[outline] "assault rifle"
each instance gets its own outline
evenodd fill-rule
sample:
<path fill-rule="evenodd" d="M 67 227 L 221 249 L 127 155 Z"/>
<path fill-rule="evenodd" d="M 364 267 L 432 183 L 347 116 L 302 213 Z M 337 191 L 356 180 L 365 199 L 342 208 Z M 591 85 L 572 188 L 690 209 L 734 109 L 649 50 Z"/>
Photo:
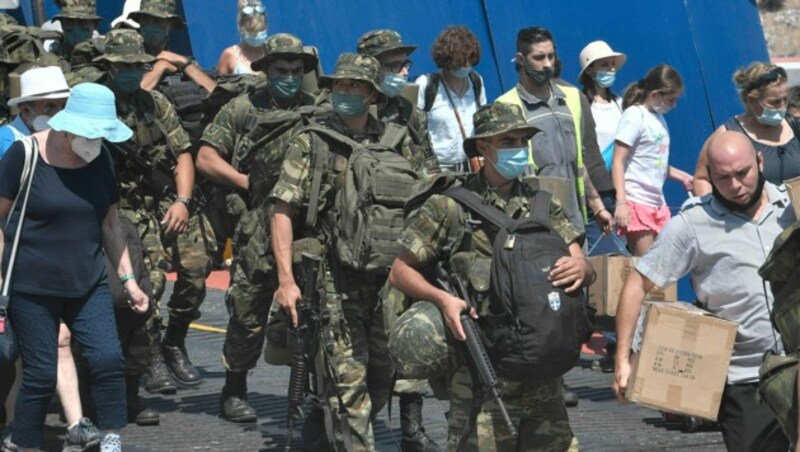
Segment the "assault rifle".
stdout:
<path fill-rule="evenodd" d="M 290 451 L 295 423 L 297 419 L 302 418 L 305 396 L 311 387 L 309 383 L 309 363 L 313 363 L 315 376 L 313 388 L 313 393 L 323 409 L 325 429 L 330 450 L 337 450 L 333 433 L 333 420 L 328 388 L 336 388 L 336 375 L 329 358 L 334 345 L 325 339 L 328 335 L 325 330 L 329 322 L 329 313 L 324 307 L 325 290 L 317 285 L 320 266 L 322 261 L 321 257 L 303 252 L 301 259 L 300 270 L 303 284 L 302 299 L 296 306 L 298 322 L 296 327 L 290 328 L 288 334 L 288 344 L 292 352 L 291 366 L 288 395 L 287 432 L 284 451 Z M 344 447 L 347 452 L 352 451 L 349 428 L 347 426 L 347 412 L 340 396 L 338 417 L 343 424 Z M 325 382 L 325 376 L 332 378 L 333 382 Z"/>
<path fill-rule="evenodd" d="M 489 359 L 480 335 L 479 328 L 474 319 L 470 316 L 468 311 L 463 311 L 460 316 L 460 321 L 466 337 L 465 346 L 467 353 L 467 361 L 473 385 L 473 398 L 469 420 L 460 439 L 456 450 L 462 451 L 477 422 L 478 415 L 485 401 L 493 401 L 498 405 L 509 433 L 513 436 L 517 436 L 516 429 L 501 398 L 502 384 L 498 379 Z M 471 301 L 468 291 L 462 279 L 456 274 L 450 274 L 439 264 L 436 268 L 436 283 L 444 290 L 465 301 L 470 308 L 475 308 Z"/>
<path fill-rule="evenodd" d="M 115 160 L 135 174 L 134 182 L 146 193 L 156 198 L 163 198 L 173 200 L 177 197 L 177 188 L 172 169 L 159 162 L 152 162 L 142 156 L 130 141 L 115 143 L 103 140 L 103 144 L 111 153 Z M 187 206 L 191 212 L 204 207 L 206 199 L 196 186 L 192 198 L 192 206 Z"/>

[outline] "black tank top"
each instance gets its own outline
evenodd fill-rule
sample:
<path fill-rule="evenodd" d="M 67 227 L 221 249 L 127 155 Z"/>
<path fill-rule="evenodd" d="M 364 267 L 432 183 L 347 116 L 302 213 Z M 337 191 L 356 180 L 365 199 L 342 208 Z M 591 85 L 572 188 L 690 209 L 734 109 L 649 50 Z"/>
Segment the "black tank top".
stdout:
<path fill-rule="evenodd" d="M 756 150 L 763 153 L 764 159 L 764 175 L 766 180 L 774 184 L 779 185 L 785 181 L 796 177 L 800 177 L 800 143 L 797 136 L 793 136 L 788 142 L 782 145 L 775 146 L 764 144 L 752 139 L 744 130 L 742 126 L 736 117 L 732 117 L 723 124 L 726 130 L 742 132 L 749 138 Z"/>

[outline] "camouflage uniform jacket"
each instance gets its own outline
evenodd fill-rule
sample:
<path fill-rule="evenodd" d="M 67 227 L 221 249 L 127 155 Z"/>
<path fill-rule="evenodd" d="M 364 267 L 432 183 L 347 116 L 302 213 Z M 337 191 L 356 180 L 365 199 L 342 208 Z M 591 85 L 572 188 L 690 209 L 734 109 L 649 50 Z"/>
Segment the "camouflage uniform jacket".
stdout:
<path fill-rule="evenodd" d="M 121 121 L 133 130 L 134 134 L 131 140 L 140 156 L 152 164 L 159 164 L 163 167 L 174 171 L 178 155 L 189 151 L 191 145 L 188 135 L 179 122 L 174 108 L 164 96 L 157 92 L 139 90 L 123 102 L 117 102 L 117 113 Z M 135 181 L 139 174 L 117 158 L 115 166 L 121 187 L 121 207 L 137 211 L 143 207 L 155 208 L 153 201 L 158 202 L 138 188 Z"/>
<path fill-rule="evenodd" d="M 277 111 L 292 111 L 298 108 L 283 109 L 279 106 L 266 87 L 256 91 L 238 96 L 223 106 L 212 122 L 204 130 L 201 141 L 213 147 L 224 160 L 231 164 L 240 172 L 249 173 L 248 165 L 241 165 L 250 149 L 251 142 L 248 142 L 247 136 L 252 130 L 258 121 Z M 314 97 L 304 92 L 298 106 L 314 105 Z"/>
<path fill-rule="evenodd" d="M 409 132 L 414 149 L 414 153 L 418 153 L 422 155 L 430 162 L 426 164 L 429 168 L 435 168 L 431 173 L 439 173 L 439 168 L 438 159 L 433 152 L 428 132 L 427 121 L 427 115 L 418 107 L 401 96 L 397 96 L 392 98 L 378 108 L 378 116 L 382 122 L 387 123 L 391 122 L 408 127 Z"/>
<path fill-rule="evenodd" d="M 399 240 L 400 245 L 414 256 L 424 268 L 441 260 L 448 262 L 454 253 L 463 250 L 463 240 L 465 236 L 467 220 L 465 211 L 459 203 L 444 195 L 433 195 L 407 218 L 404 231 Z M 529 201 L 535 193 L 529 186 L 515 181 L 511 198 L 506 201 L 489 188 L 482 173 L 467 175 L 463 185 L 468 189 L 480 195 L 485 203 L 494 206 L 516 220 L 529 215 Z M 487 257 L 492 256 L 492 242 L 495 227 L 490 223 L 472 215 L 472 240 L 475 251 Z M 560 205 L 553 199 L 550 208 L 550 225 L 569 243 L 582 239 L 582 235 L 566 217 Z"/>
<path fill-rule="evenodd" d="M 343 186 L 346 167 L 351 150 L 345 145 L 322 136 L 318 132 L 300 130 L 292 140 L 277 183 L 270 195 L 270 199 L 283 201 L 291 206 L 293 217 L 297 218 L 299 214 L 305 214 L 312 195 L 311 190 L 314 160 L 318 158 L 328 159 L 324 164 L 326 169 L 320 184 L 317 217 L 320 221 L 313 225 L 313 231 L 305 230 L 303 236 L 316 236 L 326 243 L 335 222 L 334 201 L 337 190 Z M 337 114 L 332 113 L 315 118 L 315 123 L 345 135 L 364 145 L 378 143 L 386 126 L 371 115 L 363 133 L 355 135 L 350 131 Z M 425 160 L 412 152 L 410 138 L 406 136 L 400 146 L 400 151 L 423 176 L 428 175 L 430 170 L 426 165 Z"/>

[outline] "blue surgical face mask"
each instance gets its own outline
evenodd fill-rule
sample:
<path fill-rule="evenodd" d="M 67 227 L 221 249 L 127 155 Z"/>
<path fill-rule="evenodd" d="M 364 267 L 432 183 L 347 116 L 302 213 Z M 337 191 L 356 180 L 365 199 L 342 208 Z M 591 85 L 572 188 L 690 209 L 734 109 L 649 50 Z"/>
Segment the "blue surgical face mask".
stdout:
<path fill-rule="evenodd" d="M 786 109 L 772 109 L 760 104 L 763 110 L 761 114 L 757 117 L 757 121 L 762 124 L 768 126 L 777 126 L 781 124 L 786 114 Z"/>
<path fill-rule="evenodd" d="M 616 78 L 616 71 L 596 71 L 594 78 L 595 83 L 601 88 L 607 88 L 611 87 L 614 83 Z"/>
<path fill-rule="evenodd" d="M 466 66 L 468 67 L 464 67 L 456 69 L 451 71 L 453 75 L 454 75 L 459 78 L 466 78 L 469 74 L 471 72 L 472 68 L 471 66 Z"/>
<path fill-rule="evenodd" d="M 384 78 L 381 84 L 381 88 L 386 95 L 390 97 L 395 97 L 399 95 L 407 84 L 407 77 L 392 73 L 388 73 L 384 75 Z"/>
<path fill-rule="evenodd" d="M 143 77 L 144 71 L 140 67 L 135 69 L 120 69 L 113 77 L 112 82 L 119 92 L 125 94 L 131 94 L 138 90 Z"/>
<path fill-rule="evenodd" d="M 346 94 L 333 92 L 331 95 L 331 102 L 334 111 L 344 117 L 355 117 L 361 115 L 366 109 L 366 100 L 365 96 L 354 94 Z"/>
<path fill-rule="evenodd" d="M 267 29 L 254 35 L 250 35 L 244 34 L 241 35 L 241 42 L 248 46 L 253 47 L 259 47 L 263 46 L 268 37 Z"/>
<path fill-rule="evenodd" d="M 528 146 L 520 147 L 499 149 L 497 152 L 497 163 L 493 163 L 495 169 L 499 172 L 501 176 L 509 180 L 515 179 L 523 175 L 528 166 Z"/>
<path fill-rule="evenodd" d="M 270 78 L 270 92 L 276 97 L 284 99 L 294 97 L 300 89 L 302 82 L 302 77 L 298 76 L 275 76 Z"/>

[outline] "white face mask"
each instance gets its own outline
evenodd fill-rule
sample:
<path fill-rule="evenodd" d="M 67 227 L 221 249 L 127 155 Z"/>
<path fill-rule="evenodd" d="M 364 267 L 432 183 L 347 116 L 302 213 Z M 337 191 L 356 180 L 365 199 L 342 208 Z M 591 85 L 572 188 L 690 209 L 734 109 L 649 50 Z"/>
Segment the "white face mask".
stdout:
<path fill-rule="evenodd" d="M 32 127 L 36 133 L 45 130 L 49 128 L 48 122 L 51 117 L 46 115 L 37 115 L 32 122 Z"/>
<path fill-rule="evenodd" d="M 88 163 L 92 161 L 98 157 L 101 151 L 102 142 L 102 138 L 92 139 L 88 139 L 77 135 L 72 141 L 72 151 Z"/>

